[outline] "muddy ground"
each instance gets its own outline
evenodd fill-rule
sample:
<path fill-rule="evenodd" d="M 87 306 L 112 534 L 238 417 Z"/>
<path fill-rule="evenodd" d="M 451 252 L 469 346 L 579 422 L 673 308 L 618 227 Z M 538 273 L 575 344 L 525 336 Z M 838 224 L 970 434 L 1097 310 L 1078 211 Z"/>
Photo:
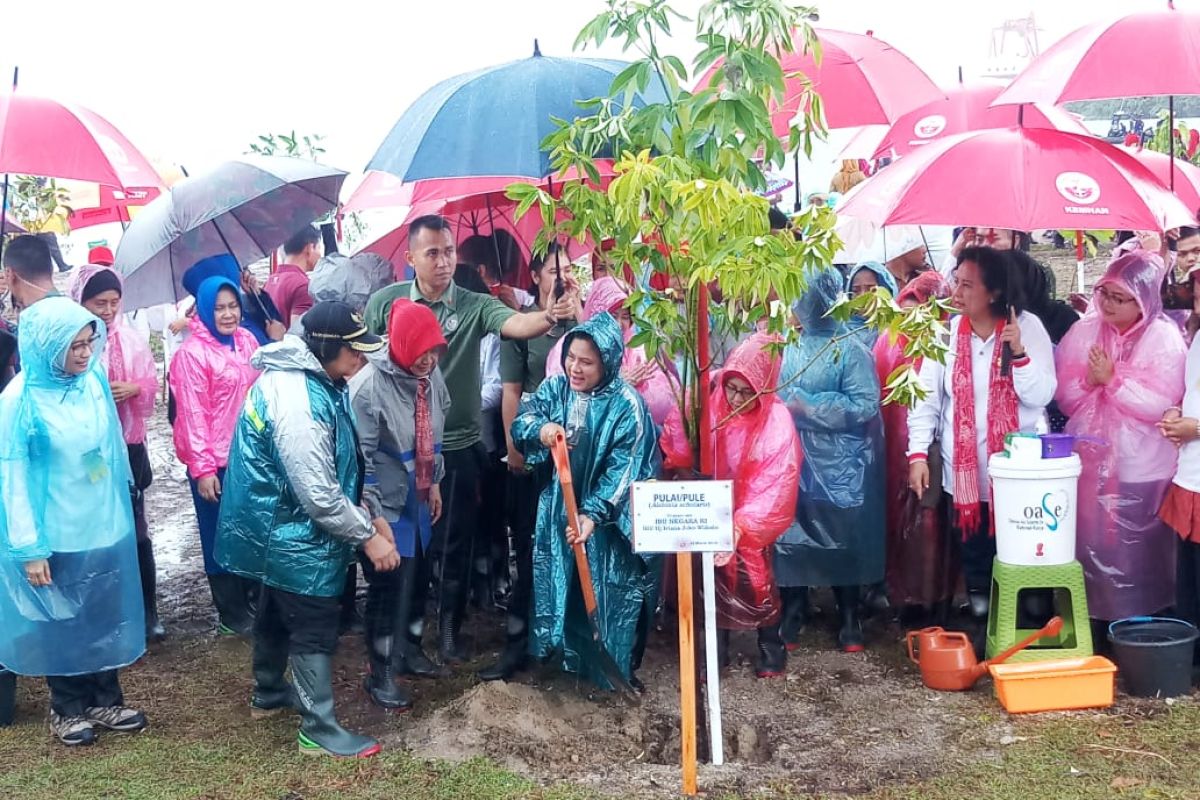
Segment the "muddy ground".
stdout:
<path fill-rule="evenodd" d="M 986 680 L 971 693 L 953 694 L 927 691 L 902 652 L 903 629 L 882 617 L 867 622 L 868 651 L 844 655 L 834 649 L 833 599 L 824 593 L 816 600 L 825 610 L 807 630 L 782 679 L 758 680 L 753 675 L 755 640 L 752 633 L 733 635 L 733 665 L 721 673 L 726 765 L 701 767 L 701 786 L 711 795 L 858 793 L 932 779 L 969 763 L 1001 763 L 1003 746 L 1013 741 L 1014 722 L 1001 711 Z M 496 656 L 504 638 L 500 613 L 475 611 L 465 628 L 475 660 L 445 680 L 411 682 L 415 710 L 399 717 L 370 706 L 361 689 L 363 662 L 361 637 L 342 637 L 336 674 L 340 720 L 422 758 L 456 760 L 484 757 L 541 783 L 571 782 L 616 797 L 677 796 L 679 783 L 679 710 L 676 632 L 665 620 L 653 637 L 640 676 L 648 689 L 638 707 L 595 691 L 546 664 L 510 683 L 479 684 L 473 671 Z M 161 610 L 171 637 L 126 671 L 124 680 L 130 702 L 146 708 L 159 735 L 188 738 L 199 724 L 213 734 L 251 724 L 245 709 L 250 687 L 248 642 L 217 638 L 184 468 L 175 459 L 162 406 L 150 425 L 150 454 L 156 477 L 147 499 L 159 567 Z M 45 697 L 40 681 L 22 681 L 18 723 L 30 725 L 31 735 L 44 736 Z M 1060 275 L 1059 294 L 1064 297 L 1074 277 L 1074 256 L 1039 252 Z M 293 724 L 282 719 L 271 729 L 284 746 Z M 1137 705 L 1125 700 L 1114 711 L 1094 713 L 1137 713 Z M 1089 269 L 1089 285 L 1103 265 L 1095 261 Z"/>

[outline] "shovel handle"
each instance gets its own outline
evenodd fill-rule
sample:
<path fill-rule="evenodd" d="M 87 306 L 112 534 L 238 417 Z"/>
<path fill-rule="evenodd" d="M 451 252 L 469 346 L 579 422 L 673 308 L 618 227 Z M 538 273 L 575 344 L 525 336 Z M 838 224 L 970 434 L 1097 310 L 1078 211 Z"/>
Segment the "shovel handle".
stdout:
<path fill-rule="evenodd" d="M 564 437 L 561 433 L 556 436 L 551 452 L 562 489 L 568 524 L 569 528 L 579 531 L 579 517 L 570 466 L 568 449 Z M 589 616 L 595 614 L 598 606 L 586 551 L 583 543 L 576 543 L 572 547 L 579 576 L 586 611 Z"/>

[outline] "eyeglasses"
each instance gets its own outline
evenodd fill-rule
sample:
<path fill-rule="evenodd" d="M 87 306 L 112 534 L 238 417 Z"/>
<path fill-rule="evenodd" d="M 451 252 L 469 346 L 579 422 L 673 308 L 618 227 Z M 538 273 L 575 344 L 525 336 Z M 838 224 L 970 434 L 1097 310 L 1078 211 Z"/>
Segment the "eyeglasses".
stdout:
<path fill-rule="evenodd" d="M 725 384 L 724 388 L 727 399 L 733 404 L 735 400 L 739 405 L 748 402 L 754 398 L 757 394 L 756 390 L 751 387 L 739 388 L 731 384 Z"/>
<path fill-rule="evenodd" d="M 1096 295 L 1099 300 L 1116 306 L 1122 306 L 1136 302 L 1134 298 L 1130 297 L 1113 294 L 1104 287 L 1098 287 L 1095 292 Z"/>
<path fill-rule="evenodd" d="M 70 346 L 70 351 L 72 355 L 81 355 L 85 353 L 93 351 L 96 343 L 100 337 L 98 333 L 85 340 L 77 342 L 72 342 Z"/>

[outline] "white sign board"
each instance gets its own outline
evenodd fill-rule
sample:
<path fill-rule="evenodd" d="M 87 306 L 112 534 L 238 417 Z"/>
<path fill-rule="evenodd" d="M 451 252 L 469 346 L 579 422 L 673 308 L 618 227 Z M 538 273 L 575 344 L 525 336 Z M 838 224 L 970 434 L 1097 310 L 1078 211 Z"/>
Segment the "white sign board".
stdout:
<path fill-rule="evenodd" d="M 733 550 L 733 486 L 731 481 L 649 481 L 634 483 L 632 488 L 633 536 L 635 553 L 714 552 L 729 552 Z"/>

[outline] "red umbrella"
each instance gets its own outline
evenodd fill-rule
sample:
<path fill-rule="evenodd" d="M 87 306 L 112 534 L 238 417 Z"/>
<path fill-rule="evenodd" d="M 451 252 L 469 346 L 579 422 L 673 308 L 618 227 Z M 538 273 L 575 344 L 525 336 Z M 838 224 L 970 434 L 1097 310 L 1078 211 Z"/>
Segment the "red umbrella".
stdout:
<path fill-rule="evenodd" d="M 882 157 L 887 155 L 906 156 L 919 147 L 949 136 L 975 130 L 1021 126 L 1032 128 L 1048 128 L 1087 135 L 1091 132 L 1069 113 L 1052 106 L 990 106 L 1003 89 L 999 84 L 965 86 L 960 84 L 947 90 L 946 97 L 921 106 L 898 118 L 880 143 L 873 157 Z"/>
<path fill-rule="evenodd" d="M 146 158 L 108 121 L 86 109 L 31 95 L 9 92 L 0 94 L 0 173 L 23 174 L 88 181 L 115 187 L 144 187 L 161 185 L 161 180 Z"/>
<path fill-rule="evenodd" d="M 1173 186 L 1174 193 L 1191 209 L 1200 209 L 1200 168 L 1177 158 L 1173 159 L 1167 154 L 1144 149 L 1136 149 L 1122 148 L 1147 167 L 1164 186 Z M 1171 174 L 1171 164 L 1174 164 L 1174 175 Z"/>
<path fill-rule="evenodd" d="M 1174 95 L 1200 95 L 1200 13 L 1175 10 L 1173 0 L 1168 0 L 1167 8 L 1136 13 L 1088 25 L 1072 32 L 1036 58 L 996 100 L 996 104 L 1039 102 L 1057 104 L 1073 101 L 1168 94 L 1168 123 L 1174 131 Z M 1174 156 L 1174 136 L 1170 136 L 1171 155 Z"/>
<path fill-rule="evenodd" d="M 128 224 L 139 210 L 161 194 L 165 187 L 160 186 L 115 188 L 99 184 L 98 189 L 98 199 L 94 206 L 82 206 L 72 203 L 72 212 L 67 220 L 72 230 L 113 222 Z"/>
<path fill-rule="evenodd" d="M 794 40 L 795 52 L 784 55 L 780 62 L 785 76 L 800 72 L 803 76 L 787 78 L 785 101 L 772 110 L 772 122 L 776 135 L 785 136 L 791 121 L 801 110 L 800 106 L 806 79 L 811 80 L 813 88 L 821 97 L 827 127 L 832 129 L 874 124 L 889 124 L 910 109 L 944 96 L 942 92 L 918 66 L 898 50 L 874 36 L 827 29 L 815 29 L 821 48 L 819 65 L 811 52 L 804 52 L 803 40 Z M 707 87 L 719 62 L 699 80 L 698 88 Z"/>
<path fill-rule="evenodd" d="M 1118 229 L 1163 230 L 1195 222 L 1191 211 L 1156 179 L 1151 171 L 1129 154 L 1097 138 L 1047 129 L 1007 128 L 964 133 L 923 147 L 856 187 L 838 213 L 882 225 L 909 224 L 935 224 L 1009 228 L 1025 231 L 1042 228 L 1106 230 Z"/>
<path fill-rule="evenodd" d="M 1070 101 L 1153 95 L 1200 94 L 1200 13 L 1176 10 L 1172 1 L 1164 9 L 1135 13 L 1085 26 L 1067 35 L 1033 60 L 996 100 L 997 104 L 1041 103 L 1058 104 Z"/>

